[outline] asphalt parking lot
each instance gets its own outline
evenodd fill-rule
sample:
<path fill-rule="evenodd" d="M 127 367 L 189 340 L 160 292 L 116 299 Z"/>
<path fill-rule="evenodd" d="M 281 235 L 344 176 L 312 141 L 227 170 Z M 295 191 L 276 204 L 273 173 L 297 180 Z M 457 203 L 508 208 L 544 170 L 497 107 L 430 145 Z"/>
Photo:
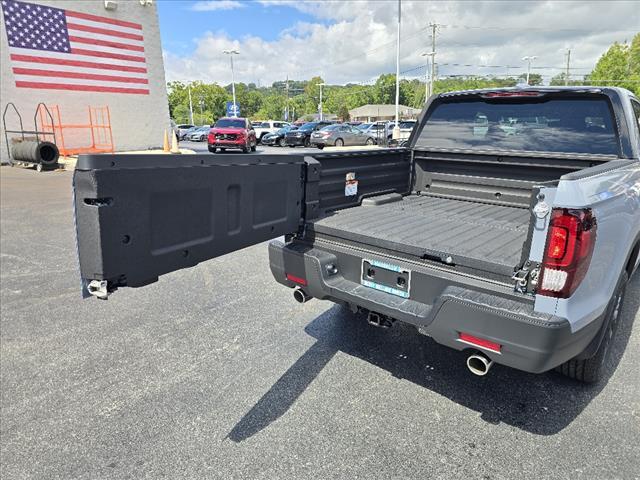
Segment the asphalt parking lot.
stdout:
<path fill-rule="evenodd" d="M 238 478 L 267 479 L 313 478 L 616 479 L 640 478 L 640 321 L 640 274 L 632 278 L 607 370 L 606 380 L 596 386 L 583 386 L 555 374 L 531 375 L 495 365 L 487 377 L 474 377 L 466 370 L 464 353 L 449 350 L 401 325 L 387 331 L 371 327 L 344 309 L 327 302 L 294 303 L 290 290 L 272 281 L 264 243 L 163 277 L 148 288 L 120 290 L 107 301 L 80 300 L 71 209 L 71 172 L 37 173 L 31 169 L 0 167 L 0 280 L 1 478 L 6 479 Z"/>
<path fill-rule="evenodd" d="M 256 153 L 261 154 L 287 154 L 317 152 L 321 151 L 317 148 L 293 147 L 295 148 L 289 147 L 267 146 L 258 144 Z M 208 153 L 207 142 L 180 141 L 180 148 L 184 148 L 193 150 L 198 153 Z M 229 150 L 224 153 L 234 154 L 232 153 L 242 154 L 241 150 Z"/>

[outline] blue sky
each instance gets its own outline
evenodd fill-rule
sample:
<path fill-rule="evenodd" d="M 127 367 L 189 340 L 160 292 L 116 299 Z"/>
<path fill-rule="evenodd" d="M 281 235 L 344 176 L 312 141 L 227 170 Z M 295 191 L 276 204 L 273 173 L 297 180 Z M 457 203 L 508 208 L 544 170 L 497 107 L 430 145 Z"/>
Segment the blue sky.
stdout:
<path fill-rule="evenodd" d="M 292 27 L 298 22 L 320 22 L 316 17 L 286 4 L 278 5 L 266 5 L 256 2 L 237 2 L 246 5 L 245 7 L 224 9 L 198 11 L 194 10 L 195 5 L 203 2 L 195 1 L 173 0 L 161 0 L 157 2 L 163 47 L 167 50 L 179 54 L 186 54 L 196 46 L 198 38 L 208 31 L 219 32 L 225 32 L 232 38 L 240 39 L 249 35 L 258 36 L 267 41 L 275 41 L 283 31 Z M 329 22 L 323 21 L 319 23 L 327 24 Z"/>
<path fill-rule="evenodd" d="M 241 52 L 234 60 L 236 81 L 265 85 L 284 78 L 307 79 L 319 75 L 328 83 L 372 83 L 381 73 L 395 73 L 395 47 L 397 23 L 397 0 L 208 0 L 192 1 L 160 0 L 156 2 L 159 15 L 167 80 L 215 82 L 228 85 L 231 79 L 229 60 L 222 50 L 234 49 Z M 437 71 L 439 77 L 466 75 L 516 76 L 526 72 L 523 56 L 537 56 L 531 72 L 542 74 L 545 79 L 564 71 L 567 49 L 571 49 L 571 78 L 580 78 L 591 71 L 598 59 L 614 41 L 630 40 L 640 29 L 640 11 L 637 0 L 621 1 L 478 1 L 452 0 L 446 1 L 402 0 L 401 77 L 424 79 L 427 71 L 424 53 L 431 51 L 430 22 L 437 23 Z"/>

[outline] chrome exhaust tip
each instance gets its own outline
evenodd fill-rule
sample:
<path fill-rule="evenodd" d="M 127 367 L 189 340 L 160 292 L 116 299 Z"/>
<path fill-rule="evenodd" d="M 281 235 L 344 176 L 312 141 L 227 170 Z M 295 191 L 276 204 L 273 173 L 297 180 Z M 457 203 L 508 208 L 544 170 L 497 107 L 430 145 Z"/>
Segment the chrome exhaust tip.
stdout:
<path fill-rule="evenodd" d="M 482 376 L 486 375 L 489 371 L 494 362 L 483 354 L 479 353 L 468 356 L 466 363 L 468 368 L 473 374 L 478 376 Z"/>
<path fill-rule="evenodd" d="M 296 287 L 293 292 L 294 298 L 298 303 L 304 303 L 310 300 L 312 297 L 305 292 L 302 288 L 298 287 Z"/>

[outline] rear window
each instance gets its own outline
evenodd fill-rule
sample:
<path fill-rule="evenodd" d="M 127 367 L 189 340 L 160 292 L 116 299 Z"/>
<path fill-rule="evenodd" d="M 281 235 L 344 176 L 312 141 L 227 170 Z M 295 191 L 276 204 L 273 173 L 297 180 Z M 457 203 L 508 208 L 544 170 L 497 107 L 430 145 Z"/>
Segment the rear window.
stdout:
<path fill-rule="evenodd" d="M 417 146 L 451 149 L 493 150 L 618 155 L 619 151 L 614 119 L 608 101 L 605 97 L 587 98 L 493 99 L 450 100 L 437 105 L 430 115 L 418 138 Z"/>
<path fill-rule="evenodd" d="M 245 128 L 246 124 L 244 119 L 234 119 L 227 118 L 218 120 L 215 124 L 215 127 L 220 128 Z"/>

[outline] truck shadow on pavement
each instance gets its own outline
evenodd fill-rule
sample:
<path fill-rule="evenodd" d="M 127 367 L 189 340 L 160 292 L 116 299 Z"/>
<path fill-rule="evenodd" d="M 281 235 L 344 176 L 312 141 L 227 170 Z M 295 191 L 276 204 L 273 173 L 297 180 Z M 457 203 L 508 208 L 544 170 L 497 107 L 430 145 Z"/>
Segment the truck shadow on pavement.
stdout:
<path fill-rule="evenodd" d="M 395 377 L 407 380 L 443 396 L 465 407 L 481 413 L 481 419 L 492 424 L 504 423 L 534 434 L 549 435 L 558 433 L 570 424 L 607 384 L 618 365 L 631 335 L 633 321 L 637 314 L 640 302 L 640 274 L 636 274 L 629 284 L 618 331 L 610 352 L 603 379 L 595 385 L 584 385 L 552 372 L 539 375 L 526 373 L 495 364 L 486 377 L 474 377 L 467 369 L 465 364 L 468 353 L 456 351 L 439 345 L 431 339 L 420 334 L 411 326 L 397 323 L 392 329 L 384 330 L 368 325 L 361 315 L 353 315 L 348 309 L 336 305 L 314 319 L 304 330 L 317 340 L 279 379 L 235 426 L 227 435 L 233 442 L 241 442 L 256 434 L 284 415 L 339 350 L 362 359 L 388 371 Z"/>

